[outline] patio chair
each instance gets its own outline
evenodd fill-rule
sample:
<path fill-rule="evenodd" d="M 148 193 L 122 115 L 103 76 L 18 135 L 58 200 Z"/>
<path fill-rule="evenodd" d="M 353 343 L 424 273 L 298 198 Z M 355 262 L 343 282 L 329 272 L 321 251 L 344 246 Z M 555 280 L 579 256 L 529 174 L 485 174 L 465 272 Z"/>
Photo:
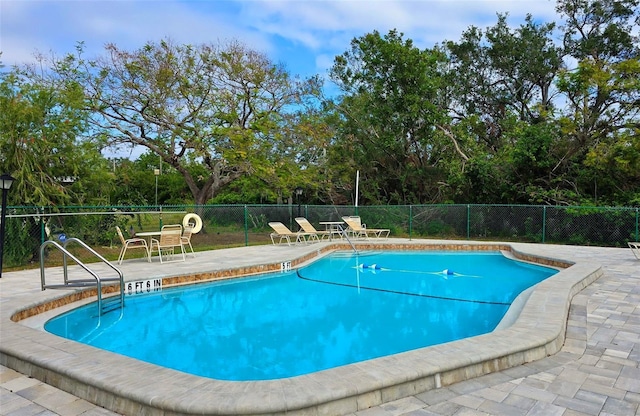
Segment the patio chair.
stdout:
<path fill-rule="evenodd" d="M 118 265 L 122 264 L 122 262 L 128 249 L 132 249 L 141 248 L 145 250 L 145 256 L 148 262 L 151 262 L 149 248 L 146 240 L 142 238 L 133 238 L 125 239 L 122 231 L 120 227 L 116 226 L 117 233 L 120 239 L 122 246 L 118 259 Z"/>
<path fill-rule="evenodd" d="M 640 260 L 640 242 L 628 242 L 628 245 L 635 257 Z"/>
<path fill-rule="evenodd" d="M 184 246 L 182 240 L 182 227 L 179 223 L 174 225 L 166 225 L 162 227 L 159 239 L 151 239 L 150 253 L 157 249 L 160 262 L 163 263 L 163 256 L 166 256 L 167 262 L 172 261 L 181 261 L 179 260 L 171 260 L 175 253 L 175 249 L 179 246 L 182 256 L 182 261 L 186 261 Z"/>
<path fill-rule="evenodd" d="M 348 226 L 347 233 L 351 234 L 353 237 L 358 238 L 362 237 L 364 238 L 368 238 L 372 236 L 376 238 L 387 238 L 390 232 L 390 229 L 375 229 L 367 228 L 366 225 L 361 222 L 361 218 L 358 216 L 343 216 L 342 219 Z"/>
<path fill-rule="evenodd" d="M 193 233 L 194 227 L 190 222 L 186 227 L 185 225 L 181 238 L 183 246 L 187 246 L 188 245 L 191 251 L 194 258 L 196 257 L 194 250 L 190 241 L 191 237 Z"/>
<path fill-rule="evenodd" d="M 275 239 L 279 237 L 279 244 L 286 240 L 288 245 L 291 245 L 291 238 L 295 236 L 295 243 L 305 243 L 314 239 L 319 240 L 317 234 L 310 233 L 304 232 L 293 232 L 281 222 L 269 222 L 269 226 L 275 231 L 270 234 L 271 239 L 273 244 L 276 245 Z"/>
<path fill-rule="evenodd" d="M 328 231 L 322 231 L 316 230 L 314 226 L 304 217 L 296 217 L 295 220 L 304 232 L 314 234 L 321 240 L 327 237 L 331 237 L 331 232 L 327 230 Z"/>

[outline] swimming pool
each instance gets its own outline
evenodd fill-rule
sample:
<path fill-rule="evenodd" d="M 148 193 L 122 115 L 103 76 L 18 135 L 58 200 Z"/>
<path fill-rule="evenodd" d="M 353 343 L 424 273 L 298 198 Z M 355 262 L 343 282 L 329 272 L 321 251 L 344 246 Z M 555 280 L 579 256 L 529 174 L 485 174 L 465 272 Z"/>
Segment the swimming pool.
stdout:
<path fill-rule="evenodd" d="M 128 298 L 122 315 L 112 313 L 96 318 L 96 305 L 87 305 L 50 320 L 45 326 L 46 330 L 60 336 L 156 364 L 197 375 L 223 380 L 266 380 L 291 377 L 490 332 L 499 323 L 515 297 L 525 289 L 551 276 L 557 270 L 511 260 L 496 252 L 377 252 L 358 255 L 339 253 L 326 257 L 298 270 L 230 281 L 167 289 L 162 292 Z"/>
<path fill-rule="evenodd" d="M 582 248 L 526 243 L 503 243 L 392 238 L 386 241 L 363 241 L 356 244 L 359 250 L 399 250 L 502 251 L 516 258 L 558 268 L 559 272 L 518 296 L 506 316 L 495 330 L 487 334 L 286 379 L 240 382 L 224 381 L 196 376 L 141 361 L 62 338 L 44 331 L 43 322 L 92 297 L 76 290 L 42 292 L 38 284 L 38 275 L 32 271 L 14 272 L 3 279 L 3 300 L 0 304 L 0 314 L 3 318 L 0 357 L 2 364 L 120 414 L 248 415 L 283 414 L 289 415 L 328 414 L 350 414 L 370 407 L 535 361 L 559 352 L 564 342 L 570 301 L 573 296 L 603 275 L 603 269 Z M 217 280 L 281 270 L 284 263 L 298 268 L 334 250 L 349 250 L 348 244 L 335 240 L 331 242 L 291 246 L 253 246 L 199 252 L 197 257 L 171 266 L 133 261 L 122 265 L 126 283 L 150 278 L 162 280 L 164 286 Z M 61 268 L 51 269 L 62 278 Z"/>

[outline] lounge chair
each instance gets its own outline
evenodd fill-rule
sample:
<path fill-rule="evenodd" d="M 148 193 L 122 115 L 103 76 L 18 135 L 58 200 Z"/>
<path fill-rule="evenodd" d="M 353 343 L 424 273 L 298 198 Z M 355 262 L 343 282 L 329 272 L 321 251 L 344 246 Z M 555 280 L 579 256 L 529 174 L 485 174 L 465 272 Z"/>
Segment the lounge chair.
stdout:
<path fill-rule="evenodd" d="M 362 224 L 360 216 L 345 216 L 341 218 L 348 225 L 347 233 L 352 235 L 353 237 L 358 238 L 362 237 L 364 238 L 368 238 L 372 236 L 376 238 L 387 238 L 390 233 L 390 229 L 376 229 L 366 228 L 366 224 Z"/>
<path fill-rule="evenodd" d="M 150 253 L 152 253 L 154 249 L 158 249 L 158 255 L 162 264 L 163 262 L 163 255 L 167 257 L 167 261 L 180 261 L 171 259 L 175 253 L 176 246 L 180 248 L 182 256 L 182 261 L 186 261 L 185 252 L 182 240 L 182 227 L 179 223 L 175 225 L 166 225 L 162 227 L 159 239 L 151 239 Z"/>
<path fill-rule="evenodd" d="M 120 227 L 116 226 L 117 233 L 120 239 L 122 246 L 118 259 L 118 265 L 122 264 L 122 262 L 128 249 L 142 248 L 145 249 L 145 256 L 150 263 L 150 259 L 149 248 L 146 240 L 142 238 L 137 238 L 135 237 L 127 239 L 126 240 Z"/>
<path fill-rule="evenodd" d="M 188 245 L 191 251 L 194 258 L 196 257 L 194 250 L 190 241 L 192 235 L 194 230 L 194 227 L 190 222 L 189 225 L 185 226 L 181 237 L 182 243 L 185 247 Z"/>
<path fill-rule="evenodd" d="M 269 226 L 275 231 L 270 234 L 271 239 L 273 244 L 276 245 L 275 239 L 279 237 L 279 244 L 286 240 L 288 245 L 291 245 L 291 238 L 295 236 L 295 243 L 304 243 L 315 239 L 319 241 L 318 235 L 313 233 L 301 232 L 293 232 L 281 222 L 269 222 Z"/>
<path fill-rule="evenodd" d="M 331 231 L 322 231 L 316 230 L 314 226 L 304 217 L 298 217 L 294 219 L 300 226 L 304 232 L 314 234 L 321 240 L 327 237 L 331 237 Z"/>
<path fill-rule="evenodd" d="M 628 242 L 628 245 L 635 257 L 640 260 L 640 242 Z"/>

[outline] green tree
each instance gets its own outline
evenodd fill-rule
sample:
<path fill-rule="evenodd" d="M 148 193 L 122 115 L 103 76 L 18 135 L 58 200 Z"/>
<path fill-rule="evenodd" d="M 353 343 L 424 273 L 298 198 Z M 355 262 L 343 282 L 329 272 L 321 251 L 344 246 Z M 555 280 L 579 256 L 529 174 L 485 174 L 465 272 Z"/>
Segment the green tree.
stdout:
<path fill-rule="evenodd" d="M 127 158 L 115 158 L 111 160 L 112 171 L 115 178 L 115 187 L 109 198 L 110 205 L 131 205 L 135 206 L 150 205 L 154 204 L 155 188 L 155 176 L 152 168 L 145 165 L 142 168 L 138 160 L 134 161 Z"/>
<path fill-rule="evenodd" d="M 111 181 L 98 146 L 87 139 L 87 114 L 82 90 L 72 83 L 51 84 L 38 77 L 33 69 L 0 72 L 0 171 L 10 173 L 17 179 L 8 196 L 10 204 L 41 206 L 92 203 L 100 201 L 103 194 L 107 194 Z"/>
<path fill-rule="evenodd" d="M 492 143 L 492 139 L 501 131 L 501 121 L 511 113 L 516 114 L 521 121 L 538 122 L 553 114 L 553 82 L 562 64 L 562 50 L 553 43 L 552 33 L 555 27 L 555 23 L 537 24 L 531 15 L 527 15 L 525 22 L 515 29 L 511 29 L 507 22 L 508 15 L 498 15 L 498 22 L 484 31 L 473 26 L 464 32 L 459 42 L 445 42 L 444 47 L 450 59 L 450 70 L 448 76 L 450 83 L 450 95 L 453 104 L 452 109 L 465 116 L 477 115 L 486 122 L 487 142 Z"/>
<path fill-rule="evenodd" d="M 447 93 L 449 110 L 453 115 L 452 130 L 457 136 L 468 158 L 452 168 L 448 182 L 453 189 L 455 202 L 492 203 L 526 203 L 531 201 L 531 186 L 542 186 L 541 182 L 548 181 L 549 172 L 541 172 L 540 150 L 546 150 L 546 161 L 554 157 L 551 144 L 536 146 L 537 137 L 532 137 L 533 132 L 541 133 L 553 128 L 555 108 L 553 83 L 562 65 L 562 50 L 553 43 L 554 23 L 538 24 L 530 14 L 521 25 L 512 29 L 507 22 L 508 15 L 498 15 L 498 23 L 483 30 L 473 26 L 466 30 L 458 42 L 447 41 L 442 46 L 449 59 Z M 537 166 L 526 166 L 533 160 Z M 541 127 L 527 127 L 541 123 Z"/>
<path fill-rule="evenodd" d="M 447 42 L 444 48 L 450 58 L 449 86 L 447 96 L 451 97 L 451 112 L 455 115 L 452 129 L 460 138 L 469 160 L 457 171 L 451 171 L 450 181 L 460 199 L 488 202 L 506 202 L 564 204 L 604 202 L 609 203 L 628 203 L 633 199 L 636 177 L 623 174 L 624 166 L 635 160 L 634 142 L 637 138 L 640 62 L 638 58 L 638 0 L 616 1 L 564 0 L 558 2 L 558 11 L 567 18 L 563 26 L 564 41 L 561 48 L 551 40 L 556 24 L 536 24 L 530 15 L 520 27 L 512 30 L 506 25 L 506 15 L 499 15 L 497 24 L 483 31 L 474 27 L 465 31 L 460 42 Z M 479 185 L 486 186 L 496 181 L 499 185 L 478 193 Z M 575 61 L 575 68 L 566 67 Z M 605 166 L 612 169 L 607 175 Z"/>
<path fill-rule="evenodd" d="M 607 143 L 599 143 L 590 150 L 586 156 L 584 164 L 589 169 L 590 177 L 597 186 L 594 190 L 594 200 L 601 204 L 640 206 L 640 159 L 640 129 L 630 129 L 616 135 L 615 140 Z"/>
<path fill-rule="evenodd" d="M 212 200 L 216 203 L 282 203 L 295 200 L 294 191 L 298 186 L 303 189 L 306 203 L 318 203 L 325 202 L 331 193 L 330 175 L 331 167 L 327 162 L 327 152 L 334 135 L 333 131 L 321 109 L 306 106 L 300 110 L 283 115 L 283 123 L 271 150 L 267 155 L 268 163 L 263 164 L 259 172 L 239 179 L 230 184 Z"/>
<path fill-rule="evenodd" d="M 351 49 L 336 58 L 330 72 L 331 77 L 343 94 L 335 103 L 342 122 L 339 130 L 341 155 L 348 155 L 352 160 L 345 163 L 353 179 L 356 169 L 360 169 L 363 186 L 361 196 L 363 202 L 378 203 L 412 203 L 431 200 L 435 189 L 434 185 L 440 178 L 438 164 L 446 148 L 441 131 L 446 129 L 447 117 L 439 103 L 438 95 L 442 79 L 440 71 L 444 56 L 435 50 L 421 50 L 414 46 L 412 40 L 404 40 L 402 34 L 393 30 L 383 37 L 377 31 L 352 40 Z"/>
<path fill-rule="evenodd" d="M 576 173 L 576 188 L 581 194 L 606 203 L 628 203 L 638 199 L 637 174 L 624 175 L 625 166 L 633 166 L 638 159 L 638 134 L 640 123 L 640 47 L 638 35 L 640 28 L 640 10 L 638 0 L 559 0 L 557 9 L 566 19 L 564 27 L 564 44 L 567 52 L 577 65 L 562 72 L 557 81 L 558 87 L 566 98 L 567 106 L 560 120 L 565 141 L 565 163 L 580 166 Z"/>
<path fill-rule="evenodd" d="M 196 204 L 203 204 L 227 185 L 244 175 L 260 172 L 269 160 L 264 156 L 269 154 L 285 114 L 305 97 L 318 89 L 317 79 L 302 81 L 293 78 L 283 67 L 272 64 L 265 55 L 236 42 L 220 45 L 176 45 L 167 39 L 157 43 L 149 43 L 134 52 L 124 51 L 111 44 L 106 49 L 108 55 L 92 61 L 82 59 L 82 44 L 78 48 L 78 54 L 70 55 L 56 63 L 57 74 L 63 78 L 76 80 L 83 88 L 94 114 L 91 120 L 94 128 L 102 134 L 110 145 L 142 146 L 160 157 L 164 163 L 179 172 L 190 191 Z M 206 175 L 202 180 L 195 176 L 189 167 L 196 163 L 205 168 Z"/>
<path fill-rule="evenodd" d="M 61 205 L 76 205 L 100 203 L 108 193 L 112 182 L 97 146 L 86 138 L 87 114 L 84 110 L 84 97 L 81 90 L 72 83 L 51 84 L 38 77 L 33 68 L 0 72 L 0 172 L 7 172 L 16 178 L 8 197 L 8 205 L 43 207 L 54 210 Z M 41 222 L 39 218 L 28 217 L 21 221 L 8 221 L 6 232 L 11 238 L 5 249 L 6 266 L 17 265 L 36 260 L 39 254 Z"/>

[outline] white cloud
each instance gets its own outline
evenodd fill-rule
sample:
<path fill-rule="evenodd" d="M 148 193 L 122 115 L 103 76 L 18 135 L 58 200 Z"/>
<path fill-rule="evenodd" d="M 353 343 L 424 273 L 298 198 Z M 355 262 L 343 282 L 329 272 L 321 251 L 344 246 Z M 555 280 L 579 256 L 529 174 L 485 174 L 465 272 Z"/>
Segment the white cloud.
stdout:
<path fill-rule="evenodd" d="M 1 0 L 0 4 L 2 61 L 7 64 L 20 63 L 32 59 L 34 51 L 63 53 L 71 52 L 78 41 L 84 41 L 88 56 L 100 53 L 106 43 L 114 43 L 123 48 L 135 49 L 150 41 L 156 41 L 167 37 L 181 43 L 214 43 L 236 39 L 283 62 L 295 74 L 300 64 L 307 73 L 314 64 L 316 73 L 323 73 L 332 63 L 334 57 L 348 49 L 350 40 L 377 29 L 383 35 L 393 28 L 404 34 L 404 39 L 413 39 L 417 47 L 431 47 L 445 40 L 458 40 L 463 31 L 472 25 L 482 28 L 496 23 L 496 14 L 509 12 L 512 25 L 518 25 L 528 12 L 541 21 L 556 21 L 555 1 L 547 0 L 271 0 L 225 0 L 203 1 L 151 0 L 96 0 L 76 1 L 54 0 Z"/>
<path fill-rule="evenodd" d="M 394 28 L 408 35 L 421 32 L 429 33 L 429 38 L 438 39 L 434 42 L 457 38 L 463 30 L 474 24 L 482 27 L 496 22 L 496 13 L 509 13 L 513 20 L 521 21 L 528 12 L 540 19 L 553 20 L 555 3 L 549 0 L 529 1 L 467 0 L 412 0 L 406 1 L 381 0 L 375 1 L 343 0 L 341 1 L 288 1 L 248 2 L 252 7 L 247 7 L 249 18 L 255 21 L 258 26 L 262 25 L 282 37 L 300 42 L 311 48 L 320 48 L 326 43 L 327 39 L 335 34 L 349 33 L 353 38 L 375 30 L 385 33 Z M 312 38 L 308 37 L 310 33 L 316 35 Z"/>
<path fill-rule="evenodd" d="M 107 43 L 114 43 L 123 48 L 137 48 L 149 41 L 157 41 L 167 37 L 183 43 L 204 43 L 238 39 L 260 50 L 268 50 L 271 46 L 265 36 L 254 31 L 249 31 L 235 22 L 234 18 L 213 12 L 202 13 L 201 8 L 194 8 L 192 2 L 159 1 L 42 1 L 3 0 L 0 4 L 2 19 L 2 40 L 3 61 L 17 63 L 32 60 L 33 50 L 45 51 L 52 50 L 58 53 L 70 52 L 78 41 L 84 41 L 88 52 L 99 53 Z"/>

